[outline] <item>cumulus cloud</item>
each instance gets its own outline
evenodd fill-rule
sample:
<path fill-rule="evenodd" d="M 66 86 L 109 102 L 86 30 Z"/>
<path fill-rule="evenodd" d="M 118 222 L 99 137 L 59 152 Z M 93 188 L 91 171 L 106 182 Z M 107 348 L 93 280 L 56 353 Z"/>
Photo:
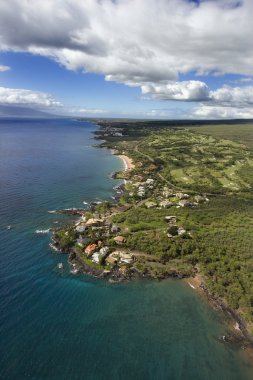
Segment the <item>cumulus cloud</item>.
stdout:
<path fill-rule="evenodd" d="M 221 88 L 210 92 L 210 98 L 214 101 L 224 105 L 231 106 L 237 105 L 240 106 L 245 105 L 249 105 L 253 104 L 253 86 L 240 87 L 236 87 L 224 86 Z"/>
<path fill-rule="evenodd" d="M 152 97 L 159 100 L 191 101 L 204 103 L 194 112 L 199 116 L 220 114 L 226 117 L 236 112 L 246 115 L 250 114 L 249 104 L 253 103 L 253 86 L 241 87 L 224 86 L 212 92 L 203 81 L 178 81 L 179 74 L 196 73 L 203 76 L 211 74 L 216 76 L 228 73 L 242 75 L 241 84 L 248 85 L 253 74 L 253 45 L 250 37 L 253 33 L 252 15 L 253 11 L 253 0 L 203 0 L 197 1 L 181 0 L 44 0 L 14 0 L 0 2 L 0 50 L 9 51 L 28 52 L 45 56 L 53 59 L 68 69 L 101 74 L 108 80 L 140 87 L 144 97 Z M 0 102 L 54 106 L 59 103 L 46 94 L 24 90 L 4 89 L 0 95 Z M 6 71 L 8 66 L 0 66 L 0 71 Z"/>
<path fill-rule="evenodd" d="M 4 65 L 0 65 L 0 72 L 10 71 L 8 70 L 12 69 L 8 66 Z"/>
<path fill-rule="evenodd" d="M 235 73 L 245 75 L 253 75 L 253 45 L 249 37 L 253 31 L 252 17 L 253 9 L 253 0 L 236 1 L 232 0 L 213 0 L 196 2 L 185 0 L 124 0 L 120 1 L 106 0 L 101 1 L 89 0 L 44 0 L 40 2 L 36 0 L 0 1 L 0 50 L 26 51 L 51 57 L 72 70 L 79 69 L 90 72 L 104 74 L 108 80 L 118 81 L 131 85 L 142 82 L 153 83 L 175 80 L 179 73 L 197 72 Z"/>
<path fill-rule="evenodd" d="M 210 105 L 202 104 L 196 108 L 193 112 L 193 116 L 202 119 L 252 119 L 253 117 L 253 111 L 251 107 L 239 108 L 235 107 L 235 108 L 216 105 Z"/>
<path fill-rule="evenodd" d="M 204 82 L 191 80 L 192 81 L 172 82 L 168 83 L 150 84 L 142 84 L 141 89 L 143 94 L 151 94 L 153 98 L 164 100 L 171 100 L 198 101 L 209 100 L 209 91 L 208 87 Z"/>
<path fill-rule="evenodd" d="M 174 82 L 154 84 L 144 84 L 138 83 L 141 87 L 143 95 L 149 95 L 153 98 L 163 100 L 171 100 L 192 101 L 194 102 L 199 101 L 203 102 L 204 101 L 225 106 L 244 106 L 253 104 L 253 86 L 233 87 L 226 85 L 213 91 L 212 92 L 204 82 L 191 80 L 191 81 Z"/>
<path fill-rule="evenodd" d="M 0 105 L 21 105 L 34 106 L 39 108 L 50 107 L 57 107 L 61 106 L 61 103 L 57 101 L 50 95 L 42 92 L 34 91 L 23 89 L 14 89 L 10 88 L 0 87 Z"/>

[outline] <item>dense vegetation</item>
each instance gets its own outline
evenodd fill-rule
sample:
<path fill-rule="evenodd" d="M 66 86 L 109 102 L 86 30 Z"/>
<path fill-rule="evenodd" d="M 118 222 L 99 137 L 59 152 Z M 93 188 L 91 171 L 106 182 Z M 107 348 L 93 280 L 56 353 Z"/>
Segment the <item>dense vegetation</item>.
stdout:
<path fill-rule="evenodd" d="M 253 124 L 234 125 L 233 124 L 219 125 L 216 121 L 210 125 L 201 125 L 201 123 L 189 123 L 185 126 L 181 121 L 178 126 L 172 122 L 111 123 L 111 127 L 120 129 L 124 138 L 107 137 L 105 145 L 124 151 L 135 160 L 136 167 L 132 175 L 147 173 L 162 185 L 168 183 L 176 188 L 192 193 L 197 191 L 213 193 L 209 202 L 194 208 L 174 208 L 170 210 L 158 209 L 146 209 L 143 203 L 121 214 L 114 216 L 114 221 L 120 225 L 126 236 L 128 247 L 159 258 L 159 262 L 166 268 L 180 268 L 182 272 L 190 274 L 194 268 L 199 268 L 206 278 L 206 282 L 211 293 L 221 298 L 233 308 L 238 309 L 252 327 L 253 317 L 253 197 L 252 193 L 253 181 Z M 169 214 L 176 215 L 179 223 L 191 234 L 170 239 L 167 236 L 167 227 L 164 217 Z M 152 171 L 147 170 L 152 162 L 157 169 Z M 155 259 L 152 257 L 151 263 L 156 271 Z M 154 190 L 153 199 L 157 196 Z"/>

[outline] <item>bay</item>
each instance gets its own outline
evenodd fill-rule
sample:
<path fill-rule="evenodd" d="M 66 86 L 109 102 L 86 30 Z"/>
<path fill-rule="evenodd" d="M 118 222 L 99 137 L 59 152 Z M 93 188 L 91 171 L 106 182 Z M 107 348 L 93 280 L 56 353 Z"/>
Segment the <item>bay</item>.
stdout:
<path fill-rule="evenodd" d="M 38 120 L 34 119 L 0 119 L 0 300 L 0 379 L 6 379 L 158 379 L 195 379 L 243 379 L 252 379 L 252 370 L 237 347 L 219 343 L 217 338 L 227 330 L 222 316 L 213 311 L 187 284 L 172 279 L 161 282 L 138 281 L 126 284 L 114 285 L 82 275 L 77 276 L 71 275 L 66 256 L 51 251 L 49 247 L 50 236 L 33 234 L 36 229 L 44 229 L 54 226 L 54 222 L 66 223 L 68 219 L 63 216 L 49 214 L 48 210 L 76 207 L 83 207 L 83 201 L 89 202 L 95 199 L 110 199 L 117 181 L 110 179 L 110 173 L 123 168 L 122 162 L 107 150 L 94 148 L 95 141 L 93 134 L 96 128 L 94 124 L 67 119 Z M 58 262 L 64 262 L 63 271 L 57 267 Z M 13 226 L 9 231 L 7 225 Z"/>

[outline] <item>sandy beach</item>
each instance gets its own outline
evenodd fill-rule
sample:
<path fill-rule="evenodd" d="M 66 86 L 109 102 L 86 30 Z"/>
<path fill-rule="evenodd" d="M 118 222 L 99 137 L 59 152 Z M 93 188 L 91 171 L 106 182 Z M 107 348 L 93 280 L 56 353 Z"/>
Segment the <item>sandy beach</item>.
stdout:
<path fill-rule="evenodd" d="M 124 163 L 124 170 L 130 170 L 134 169 L 135 166 L 134 165 L 132 161 L 132 159 L 125 155 L 118 155 L 118 157 L 122 159 Z"/>
<path fill-rule="evenodd" d="M 203 282 L 203 278 L 202 277 L 199 273 L 195 275 L 195 277 L 186 278 L 188 279 L 186 281 L 190 287 L 196 290 L 201 290 L 200 287 L 200 286 Z"/>

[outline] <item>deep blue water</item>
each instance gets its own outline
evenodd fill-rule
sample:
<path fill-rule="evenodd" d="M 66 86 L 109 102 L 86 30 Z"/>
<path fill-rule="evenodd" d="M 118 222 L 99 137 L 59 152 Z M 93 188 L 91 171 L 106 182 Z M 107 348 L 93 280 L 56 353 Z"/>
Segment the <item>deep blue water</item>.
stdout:
<path fill-rule="evenodd" d="M 56 220 L 64 222 L 65 218 L 46 212 L 53 209 L 82 206 L 82 201 L 90 201 L 96 198 L 109 199 L 113 192 L 114 181 L 110 179 L 110 172 L 121 169 L 123 164 L 107 150 L 92 147 L 96 142 L 93 138 L 94 125 L 70 120 L 15 120 L 1 119 L 0 124 L 0 325 L 0 378 L 5 380 L 34 379 L 90 379 L 95 380 L 138 379 L 237 380 L 252 379 L 252 373 L 245 360 L 236 347 L 220 344 L 216 337 L 223 334 L 226 328 L 221 316 L 217 314 L 185 283 L 171 280 L 160 282 L 139 282 L 121 285 L 113 285 L 81 275 L 77 276 L 71 275 L 65 256 L 53 252 L 48 248 L 49 236 L 34 235 L 34 229 L 51 227 Z M 64 262 L 64 270 L 57 269 L 58 262 Z M 6 230 L 8 225 L 12 226 L 12 230 Z"/>

